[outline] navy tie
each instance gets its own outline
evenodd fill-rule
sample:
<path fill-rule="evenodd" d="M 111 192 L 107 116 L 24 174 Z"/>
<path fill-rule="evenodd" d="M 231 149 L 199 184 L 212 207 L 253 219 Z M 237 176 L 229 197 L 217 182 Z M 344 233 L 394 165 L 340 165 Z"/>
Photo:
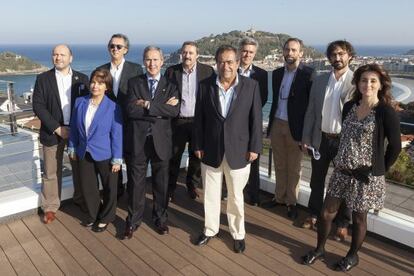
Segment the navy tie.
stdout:
<path fill-rule="evenodd" d="M 156 86 L 157 80 L 155 79 L 149 79 L 150 86 L 149 89 L 150 87 L 151 98 L 153 99 L 155 95 L 156 90 Z"/>

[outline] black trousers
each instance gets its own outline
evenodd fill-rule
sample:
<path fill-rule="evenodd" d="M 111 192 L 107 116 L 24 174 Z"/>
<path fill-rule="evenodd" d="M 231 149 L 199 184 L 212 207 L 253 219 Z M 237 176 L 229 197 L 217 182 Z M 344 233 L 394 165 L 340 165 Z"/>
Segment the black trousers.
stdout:
<path fill-rule="evenodd" d="M 115 219 L 117 202 L 117 186 L 118 172 L 113 174 L 110 159 L 102 161 L 97 161 L 93 160 L 92 156 L 87 152 L 84 159 L 79 160 L 79 171 L 81 187 L 89 217 L 89 222 L 93 222 L 110 223 Z M 100 176 L 103 188 L 103 197 L 101 202 L 101 200 L 97 178 L 97 172 Z"/>
<path fill-rule="evenodd" d="M 245 188 L 249 197 L 251 201 L 255 202 L 259 202 L 260 200 L 259 196 L 260 188 L 260 177 L 259 173 L 260 161 L 260 156 L 259 154 L 258 158 L 251 163 L 251 167 L 248 182 Z"/>
<path fill-rule="evenodd" d="M 321 143 L 319 150 L 321 157 L 319 160 L 312 159 L 311 163 L 312 167 L 312 171 L 310 183 L 311 191 L 308 207 L 312 216 L 319 217 L 321 212 L 324 197 L 325 181 L 329 166 L 332 160 L 333 160 L 337 153 L 339 145 L 339 138 L 334 138 L 330 137 L 323 133 Z M 341 206 L 335 219 L 335 221 L 338 227 L 348 227 L 351 219 L 351 210 L 347 208 L 344 202 Z"/>
<path fill-rule="evenodd" d="M 148 136 L 145 143 L 144 150 L 144 154 L 141 156 L 127 156 L 126 160 L 128 168 L 127 172 L 128 176 L 127 188 L 128 198 L 128 215 L 126 220 L 128 225 L 132 226 L 136 226 L 140 225 L 143 219 L 145 204 L 146 173 L 147 171 L 148 163 L 151 162 L 152 181 L 153 207 L 152 216 L 155 224 L 164 224 L 167 220 L 168 194 L 168 168 L 169 160 L 161 160 L 158 156 L 155 150 L 152 136 Z"/>
<path fill-rule="evenodd" d="M 172 126 L 173 152 L 173 156 L 170 161 L 169 178 L 169 193 L 175 192 L 177 180 L 179 173 L 182 155 L 185 149 L 185 146 L 188 141 L 189 145 L 188 148 L 189 154 L 189 162 L 186 179 L 186 184 L 188 189 L 193 189 L 199 185 L 201 172 L 200 165 L 200 160 L 194 155 L 194 151 L 192 149 L 192 139 L 193 123 L 193 119 L 187 118 L 185 119 L 177 118 L 172 121 Z"/>

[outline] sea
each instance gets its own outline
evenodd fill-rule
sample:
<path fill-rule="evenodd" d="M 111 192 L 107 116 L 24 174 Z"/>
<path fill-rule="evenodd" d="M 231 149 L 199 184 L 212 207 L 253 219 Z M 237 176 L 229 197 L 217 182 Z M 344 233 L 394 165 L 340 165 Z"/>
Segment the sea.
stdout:
<path fill-rule="evenodd" d="M 73 56 L 72 68 L 89 76 L 92 71 L 98 66 L 107 63 L 110 59 L 106 45 L 95 45 L 71 45 Z M 54 45 L 32 45 L 26 44 L 24 45 L 0 45 L 0 52 L 9 51 L 25 56 L 49 68 L 53 67 L 51 60 L 51 51 Z M 386 57 L 402 55 L 414 47 L 404 46 L 355 46 L 357 54 L 361 56 L 367 56 Z M 29 92 L 34 86 L 36 77 L 35 73 L 30 75 L 18 75 L 0 76 L 0 80 L 10 81 L 14 82 L 15 96 L 22 96 L 24 92 Z M 142 64 L 142 59 L 143 51 L 146 45 L 131 45 L 130 50 L 125 59 Z M 163 51 L 167 55 L 174 52 L 179 49 L 181 45 L 176 45 L 171 44 L 167 45 L 158 45 Z M 270 111 L 272 95 L 271 89 L 269 89 L 269 102 L 263 107 L 263 118 L 266 120 Z M 397 87 L 393 87 L 393 93 L 395 97 L 404 92 Z M 326 50 L 326 45 L 314 45 L 313 47 L 322 52 Z M 269 79 L 269 87 L 271 87 L 271 76 Z M 414 87 L 410 87 L 413 92 Z"/>

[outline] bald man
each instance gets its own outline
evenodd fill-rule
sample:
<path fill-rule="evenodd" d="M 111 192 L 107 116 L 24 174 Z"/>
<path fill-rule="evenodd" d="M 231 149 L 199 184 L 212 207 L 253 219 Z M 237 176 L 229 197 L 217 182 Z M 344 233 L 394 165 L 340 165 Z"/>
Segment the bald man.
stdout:
<path fill-rule="evenodd" d="M 43 146 L 43 155 L 44 167 L 41 196 L 41 207 L 44 213 L 43 222 L 47 224 L 52 222 L 55 218 L 55 215 L 60 206 L 60 198 L 62 179 L 62 171 L 63 153 L 70 133 L 69 125 L 72 108 L 76 98 L 81 95 L 87 93 L 88 78 L 85 74 L 72 70 L 70 65 L 73 58 L 71 49 L 67 45 L 61 44 L 54 47 L 52 54 L 52 60 L 54 68 L 37 76 L 33 96 L 33 109 L 35 113 L 41 121 L 40 136 L 40 141 Z M 74 202 L 78 204 L 83 204 L 83 198 L 78 185 L 77 176 L 77 164 L 76 161 L 72 162 L 72 169 L 74 188 Z"/>

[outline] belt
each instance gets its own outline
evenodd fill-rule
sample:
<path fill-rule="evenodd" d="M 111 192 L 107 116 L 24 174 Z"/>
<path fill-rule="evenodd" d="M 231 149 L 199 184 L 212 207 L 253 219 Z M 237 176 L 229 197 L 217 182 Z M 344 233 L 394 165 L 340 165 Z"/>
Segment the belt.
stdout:
<path fill-rule="evenodd" d="M 192 120 L 195 118 L 193 117 L 186 117 L 178 116 L 177 119 L 184 120 Z"/>
<path fill-rule="evenodd" d="M 340 138 L 340 134 L 332 133 L 330 133 L 322 132 L 323 135 L 328 138 L 334 139 L 338 139 Z"/>

